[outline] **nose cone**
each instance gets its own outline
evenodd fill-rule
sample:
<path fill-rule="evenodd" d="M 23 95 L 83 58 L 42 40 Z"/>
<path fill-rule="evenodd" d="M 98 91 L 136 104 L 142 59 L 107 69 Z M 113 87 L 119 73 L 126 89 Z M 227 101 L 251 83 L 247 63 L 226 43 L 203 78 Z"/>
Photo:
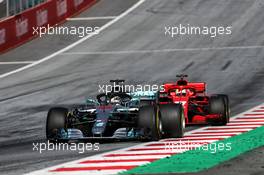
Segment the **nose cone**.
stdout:
<path fill-rule="evenodd" d="M 93 136 L 94 135 L 98 135 L 102 136 L 105 130 L 106 124 L 106 122 L 99 120 L 97 120 L 94 125 L 92 129 Z"/>
<path fill-rule="evenodd" d="M 100 136 L 100 137 L 104 136 L 108 120 L 109 116 L 110 116 L 112 111 L 114 110 L 113 106 L 103 106 L 105 107 L 98 108 L 97 111 L 97 119 L 93 126 L 92 131 L 93 135 L 96 136 Z"/>

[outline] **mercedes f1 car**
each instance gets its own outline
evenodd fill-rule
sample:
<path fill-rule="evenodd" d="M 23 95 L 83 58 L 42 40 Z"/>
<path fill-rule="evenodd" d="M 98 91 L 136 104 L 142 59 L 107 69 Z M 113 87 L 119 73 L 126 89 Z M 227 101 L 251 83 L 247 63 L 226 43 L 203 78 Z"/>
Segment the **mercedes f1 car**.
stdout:
<path fill-rule="evenodd" d="M 122 87 L 119 90 L 115 89 L 108 93 L 102 93 L 96 96 L 96 99 L 87 99 L 85 104 L 77 107 L 73 107 L 70 109 L 59 107 L 51 108 L 48 113 L 46 123 L 46 136 L 48 140 L 58 141 L 77 140 L 96 140 L 98 139 L 103 140 L 116 139 L 120 140 L 125 139 L 147 139 L 144 135 L 145 132 L 138 126 L 145 126 L 149 125 L 149 114 L 145 114 L 145 120 L 139 120 L 139 109 L 142 105 L 149 104 L 155 99 L 155 92 L 123 92 Z M 119 84 L 124 82 L 124 80 L 112 80 L 109 82 Z"/>

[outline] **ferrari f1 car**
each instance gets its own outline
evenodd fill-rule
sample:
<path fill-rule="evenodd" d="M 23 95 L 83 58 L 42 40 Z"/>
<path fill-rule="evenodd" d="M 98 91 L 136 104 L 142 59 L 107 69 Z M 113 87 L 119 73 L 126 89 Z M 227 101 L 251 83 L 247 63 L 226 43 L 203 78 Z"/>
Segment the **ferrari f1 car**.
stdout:
<path fill-rule="evenodd" d="M 229 99 L 227 95 L 223 94 L 208 95 L 205 93 L 206 89 L 206 82 L 189 82 L 185 79 L 188 75 L 176 75 L 180 79 L 175 83 L 164 83 L 164 90 L 158 94 L 158 100 L 160 105 L 167 104 L 176 104 L 180 105 L 183 110 L 184 115 L 186 124 L 204 124 L 223 125 L 227 124 L 229 121 L 230 114 Z"/>
<path fill-rule="evenodd" d="M 154 101 L 149 101 L 150 103 L 139 108 L 139 116 L 138 121 L 140 121 L 138 127 L 143 129 L 146 135 L 148 135 L 153 140 L 157 140 L 161 138 L 172 138 L 181 137 L 184 135 L 184 131 L 185 125 L 199 124 L 225 125 L 229 122 L 230 112 L 229 103 L 229 99 L 227 95 L 221 94 L 210 95 L 206 95 L 206 83 L 202 82 L 189 82 L 185 79 L 188 75 L 176 75 L 179 79 L 178 81 L 171 83 L 167 83 L 163 84 L 163 90 L 156 92 L 156 96 Z M 149 122 L 148 126 L 144 125 Z"/>

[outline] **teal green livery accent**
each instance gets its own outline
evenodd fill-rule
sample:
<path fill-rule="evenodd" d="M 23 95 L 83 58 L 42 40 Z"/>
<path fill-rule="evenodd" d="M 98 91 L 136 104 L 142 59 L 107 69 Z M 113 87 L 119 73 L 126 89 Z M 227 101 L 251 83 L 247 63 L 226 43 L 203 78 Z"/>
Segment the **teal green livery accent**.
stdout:
<path fill-rule="evenodd" d="M 127 94 L 129 95 L 133 98 L 131 99 L 136 99 L 140 100 L 141 99 L 145 99 L 154 100 L 156 97 L 157 92 L 153 91 L 135 91 L 137 92 L 132 92 Z"/>

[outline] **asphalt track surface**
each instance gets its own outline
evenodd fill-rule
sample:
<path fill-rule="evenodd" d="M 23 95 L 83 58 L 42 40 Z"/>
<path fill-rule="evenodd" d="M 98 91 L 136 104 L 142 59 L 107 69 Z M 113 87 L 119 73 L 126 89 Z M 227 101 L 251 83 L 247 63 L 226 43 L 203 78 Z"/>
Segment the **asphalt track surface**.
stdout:
<path fill-rule="evenodd" d="M 94 151 L 83 154 L 79 154 L 75 152 L 48 152 L 41 154 L 32 151 L 32 142 L 40 142 L 45 140 L 45 116 L 49 107 L 56 105 L 68 105 L 84 101 L 84 96 L 92 96 L 96 94 L 99 84 L 107 84 L 109 79 L 120 78 L 126 79 L 128 84 L 147 84 L 160 83 L 174 79 L 176 73 L 184 73 L 189 74 L 191 80 L 208 82 L 208 93 L 225 93 L 229 95 L 231 100 L 232 114 L 237 114 L 262 103 L 264 98 L 264 48 L 263 15 L 264 1 L 260 0 L 244 0 L 243 2 L 234 0 L 219 0 L 215 1 L 199 0 L 147 0 L 132 12 L 99 34 L 88 39 L 75 47 L 44 62 L 28 69 L 1 79 L 0 86 L 0 155 L 0 173 L 5 174 L 20 174 L 99 153 Z M 80 39 L 75 36 L 46 36 L 34 40 L 18 48 L 0 56 L 0 62 L 21 61 L 36 61 L 55 52 Z M 233 25 L 231 36 L 222 36 L 214 39 L 207 36 L 185 36 L 178 38 L 170 38 L 164 35 L 164 26 L 180 25 L 180 23 L 203 26 Z M 103 0 L 82 14 L 78 17 L 115 16 L 123 12 L 138 1 L 132 0 Z M 102 26 L 111 20 L 96 20 L 67 22 L 63 25 L 90 26 Z M 101 144 L 101 152 L 108 151 L 137 144 L 136 142 Z M 261 153 L 256 150 L 237 159 L 245 160 L 249 159 L 253 162 L 263 162 L 263 149 L 259 148 Z M 234 160 L 230 164 L 241 170 L 242 174 L 245 173 L 244 169 L 250 165 L 257 166 L 257 164 Z M 6 65 L 0 64 L 0 75 L 25 65 L 17 64 Z M 229 167 L 224 164 L 210 170 L 212 174 L 223 170 L 227 172 L 233 170 L 233 166 Z"/>

